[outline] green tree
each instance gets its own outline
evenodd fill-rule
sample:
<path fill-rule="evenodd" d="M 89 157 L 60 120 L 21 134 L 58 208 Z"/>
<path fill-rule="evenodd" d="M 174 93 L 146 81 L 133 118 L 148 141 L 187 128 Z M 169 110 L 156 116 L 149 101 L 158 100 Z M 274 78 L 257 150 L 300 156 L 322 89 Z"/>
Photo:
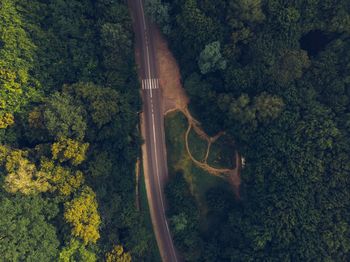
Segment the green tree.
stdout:
<path fill-rule="evenodd" d="M 169 5 L 168 3 L 164 3 L 163 4 L 161 0 L 147 0 L 145 3 L 145 11 L 148 16 L 156 23 L 161 27 L 163 33 L 168 34 L 170 33 L 170 24 L 169 9 Z"/>
<path fill-rule="evenodd" d="M 101 26 L 100 30 L 101 38 L 100 42 L 103 49 L 102 58 L 103 66 L 106 72 L 104 73 L 105 81 L 105 85 L 109 87 L 118 87 L 120 88 L 124 86 L 128 78 L 131 77 L 130 73 L 130 67 L 133 62 L 133 54 L 132 43 L 131 39 L 132 33 L 121 23 L 106 23 Z"/>
<path fill-rule="evenodd" d="M 50 134 L 58 138 L 61 137 L 65 137 L 77 139 L 84 139 L 85 133 L 87 126 L 85 119 L 86 113 L 82 106 L 76 103 L 73 98 L 69 95 L 65 93 L 61 93 L 55 92 L 48 100 L 45 106 L 43 116 L 44 114 L 44 123 Z"/>
<path fill-rule="evenodd" d="M 310 66 L 310 62 L 309 58 L 307 54 L 304 50 L 283 50 L 276 63 L 274 64 L 272 73 L 275 80 L 281 85 L 285 85 L 292 81 L 301 77 L 305 69 L 306 69 Z"/>
<path fill-rule="evenodd" d="M 230 17 L 237 18 L 238 18 L 242 21 L 249 24 L 262 22 L 265 18 L 265 16 L 262 10 L 262 1 L 260 0 L 238 0 L 236 1 L 230 1 L 229 4 L 229 9 Z"/>
<path fill-rule="evenodd" d="M 80 261 L 89 262 L 93 262 L 97 261 L 97 259 L 96 254 L 86 248 L 86 246 L 80 241 L 74 238 L 72 238 L 69 242 L 68 246 L 64 247 L 60 253 L 59 256 L 59 261 L 62 262 L 76 262 Z"/>
<path fill-rule="evenodd" d="M 266 93 L 261 93 L 260 95 L 254 98 L 254 106 L 256 109 L 257 115 L 257 119 L 262 122 L 266 122 L 266 121 L 275 119 L 279 116 L 284 106 L 283 100 L 280 98 L 276 96 L 270 95 Z"/>
<path fill-rule="evenodd" d="M 5 128 L 13 123 L 13 113 L 19 111 L 20 107 L 28 102 L 32 96 L 36 93 L 37 84 L 34 79 L 33 80 L 29 74 L 34 60 L 34 53 L 35 47 L 28 34 L 24 29 L 22 18 L 17 11 L 15 4 L 12 0 L 1 0 L 0 18 L 1 16 L 0 25 L 0 128 Z"/>
<path fill-rule="evenodd" d="M 175 232 L 180 232 L 186 229 L 188 223 L 187 218 L 185 213 L 181 213 L 178 215 L 174 215 L 170 220 L 171 222 Z"/>
<path fill-rule="evenodd" d="M 105 125 L 114 121 L 117 115 L 121 110 L 121 102 L 124 98 L 120 93 L 115 90 L 111 88 L 106 88 L 96 85 L 92 83 L 79 83 L 64 87 L 64 92 L 69 94 L 80 102 L 84 107 L 88 113 L 88 116 L 92 121 L 99 129 Z"/>
<path fill-rule="evenodd" d="M 224 70 L 226 67 L 227 63 L 223 57 L 220 51 L 220 43 L 219 41 L 215 41 L 205 46 L 204 50 L 200 53 L 200 56 L 198 61 L 198 65 L 202 74 L 206 74 L 217 70 Z"/>
<path fill-rule="evenodd" d="M 52 261 L 56 259 L 58 255 L 59 242 L 57 238 L 55 227 L 48 222 L 58 213 L 58 207 L 50 203 L 37 196 L 27 196 L 23 197 L 19 195 L 6 197 L 3 194 L 0 198 L 0 246 L 1 260 L 6 261 L 26 261 L 30 262 L 39 261 Z"/>

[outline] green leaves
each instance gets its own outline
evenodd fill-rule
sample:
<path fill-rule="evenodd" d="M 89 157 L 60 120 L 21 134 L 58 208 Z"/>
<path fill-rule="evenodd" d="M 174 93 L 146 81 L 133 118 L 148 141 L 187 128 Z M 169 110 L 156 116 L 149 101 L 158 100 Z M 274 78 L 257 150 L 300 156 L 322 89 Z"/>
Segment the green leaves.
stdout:
<path fill-rule="evenodd" d="M 32 64 L 34 60 L 34 55 L 35 47 L 24 28 L 21 16 L 18 13 L 12 0 L 5 0 L 1 2 L 0 15 L 0 99 L 0 128 L 5 128 L 13 123 L 13 117 L 11 118 L 9 114 L 19 111 L 21 106 L 29 102 L 30 97 L 33 93 L 32 90 L 37 88 L 28 72 L 32 69 Z"/>
<path fill-rule="evenodd" d="M 97 260 L 95 253 L 87 249 L 85 245 L 78 240 L 79 239 L 72 238 L 67 246 L 63 248 L 59 255 L 59 262 L 76 262 L 80 261 L 89 262 L 96 262 Z"/>
<path fill-rule="evenodd" d="M 162 32 L 165 34 L 169 34 L 170 32 L 170 25 L 169 8 L 169 4 L 167 3 L 162 3 L 162 0 L 149 0 L 145 1 L 145 11 L 147 15 L 151 18 L 153 22 L 157 23 L 161 28 Z"/>
<path fill-rule="evenodd" d="M 61 93 L 55 92 L 48 100 L 43 114 L 44 118 L 45 125 L 49 132 L 56 138 L 63 137 L 75 138 L 80 140 L 84 138 L 87 126 L 85 119 L 86 113 L 82 106 L 76 103 L 73 99 L 73 97 L 66 93 Z"/>
<path fill-rule="evenodd" d="M 38 196 L 24 196 L 16 195 L 16 196 L 4 198 L 2 195 L 0 201 L 0 247 L 1 259 L 5 261 L 26 261 L 31 262 L 38 261 L 49 262 L 55 260 L 58 254 L 59 241 L 58 241 L 55 227 L 47 221 L 57 214 L 58 210 L 57 206 L 50 204 Z"/>
<path fill-rule="evenodd" d="M 220 51 L 220 43 L 219 41 L 215 41 L 205 46 L 204 50 L 201 52 L 199 58 L 198 63 L 200 70 L 202 74 L 206 74 L 210 72 L 213 72 L 217 70 L 222 70 L 226 69 L 227 62 L 225 60 L 222 55 Z"/>

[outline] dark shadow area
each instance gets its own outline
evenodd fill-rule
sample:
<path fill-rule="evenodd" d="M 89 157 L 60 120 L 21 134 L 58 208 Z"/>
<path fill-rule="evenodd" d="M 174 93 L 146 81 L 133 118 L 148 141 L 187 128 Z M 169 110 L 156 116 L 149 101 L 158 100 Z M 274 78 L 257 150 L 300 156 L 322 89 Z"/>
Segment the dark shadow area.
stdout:
<path fill-rule="evenodd" d="M 327 33 L 320 30 L 312 30 L 305 34 L 301 37 L 299 42 L 302 49 L 306 51 L 307 51 L 309 56 L 314 57 L 321 51 L 332 41 L 336 38 L 337 38 L 339 34 L 337 33 Z"/>

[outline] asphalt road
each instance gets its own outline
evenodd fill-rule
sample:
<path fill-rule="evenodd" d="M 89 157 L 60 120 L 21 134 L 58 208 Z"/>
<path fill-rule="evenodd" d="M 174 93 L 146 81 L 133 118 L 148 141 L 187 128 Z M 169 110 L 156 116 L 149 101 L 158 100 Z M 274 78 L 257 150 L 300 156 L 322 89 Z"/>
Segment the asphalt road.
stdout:
<path fill-rule="evenodd" d="M 180 261 L 175 250 L 165 213 L 166 204 L 163 189 L 168 176 L 164 129 L 164 121 L 161 92 L 159 84 L 155 52 L 152 36 L 152 28 L 148 19 L 145 17 L 143 0 L 128 0 L 129 7 L 132 15 L 136 41 L 136 44 L 141 52 L 141 67 L 139 71 L 141 81 L 143 105 L 143 117 L 144 125 L 143 135 L 145 142 L 146 155 L 144 155 L 147 165 L 146 164 L 145 180 L 148 200 L 153 227 L 155 234 L 161 257 L 164 262 L 175 262 Z"/>

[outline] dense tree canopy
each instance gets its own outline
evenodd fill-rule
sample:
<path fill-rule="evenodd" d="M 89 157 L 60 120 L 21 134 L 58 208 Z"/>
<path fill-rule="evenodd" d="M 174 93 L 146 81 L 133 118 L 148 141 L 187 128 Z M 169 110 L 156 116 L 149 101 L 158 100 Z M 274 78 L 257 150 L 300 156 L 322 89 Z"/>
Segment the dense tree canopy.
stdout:
<path fill-rule="evenodd" d="M 132 26 L 126 1 L 86 0 L 58 0 L 52 1 L 30 0 L 5 0 L 0 2 L 0 200 L 1 204 L 0 241 L 1 254 L 6 261 L 103 261 L 115 245 L 123 248 L 121 257 L 132 257 L 137 261 L 152 261 L 153 254 L 149 247 L 151 231 L 145 225 L 145 211 L 137 211 L 135 205 L 135 164 L 139 151 L 140 140 L 137 127 L 140 102 L 134 59 L 134 50 Z"/>
<path fill-rule="evenodd" d="M 13 113 L 19 111 L 21 106 L 28 102 L 29 98 L 34 94 L 38 84 L 29 73 L 33 66 L 35 45 L 24 28 L 24 22 L 16 9 L 15 4 L 13 0 L 5 0 L 1 2 L 0 15 L 0 128 L 5 128 L 8 126 L 13 124 Z"/>
<path fill-rule="evenodd" d="M 0 220 L 0 250 L 1 256 L 4 261 L 52 261 L 57 257 L 59 245 L 56 229 L 49 221 L 58 213 L 57 207 L 38 196 L 22 196 L 18 195 L 5 197 L 2 191 L 2 196 L 0 200 L 0 211 L 1 215 Z"/>
<path fill-rule="evenodd" d="M 209 212 L 205 217 L 210 226 L 199 234 L 203 243 L 198 255 L 204 261 L 348 261 L 350 254 L 349 236 L 350 232 L 349 214 L 350 210 L 349 125 L 349 70 L 350 49 L 349 26 L 350 10 L 349 1 L 298 1 L 264 0 L 208 1 L 196 0 L 164 1 L 170 5 L 171 31 L 168 37 L 172 50 L 178 59 L 185 88 L 191 99 L 190 107 L 208 132 L 213 133 L 224 130 L 234 138 L 237 147 L 246 160 L 246 165 L 242 172 L 241 199 L 235 201 L 232 193 L 216 188 L 206 194 Z M 187 221 L 180 209 L 176 216 L 170 216 L 175 236 L 185 228 Z M 228 63 L 219 70 L 203 70 L 221 61 Z M 207 47 L 220 42 L 221 52 Z M 168 199 L 176 204 L 182 197 L 178 195 Z M 193 260 L 190 254 L 184 253 L 186 260 Z M 188 241 L 193 240 L 188 229 Z M 179 249 L 183 248 L 181 243 L 176 243 Z"/>

